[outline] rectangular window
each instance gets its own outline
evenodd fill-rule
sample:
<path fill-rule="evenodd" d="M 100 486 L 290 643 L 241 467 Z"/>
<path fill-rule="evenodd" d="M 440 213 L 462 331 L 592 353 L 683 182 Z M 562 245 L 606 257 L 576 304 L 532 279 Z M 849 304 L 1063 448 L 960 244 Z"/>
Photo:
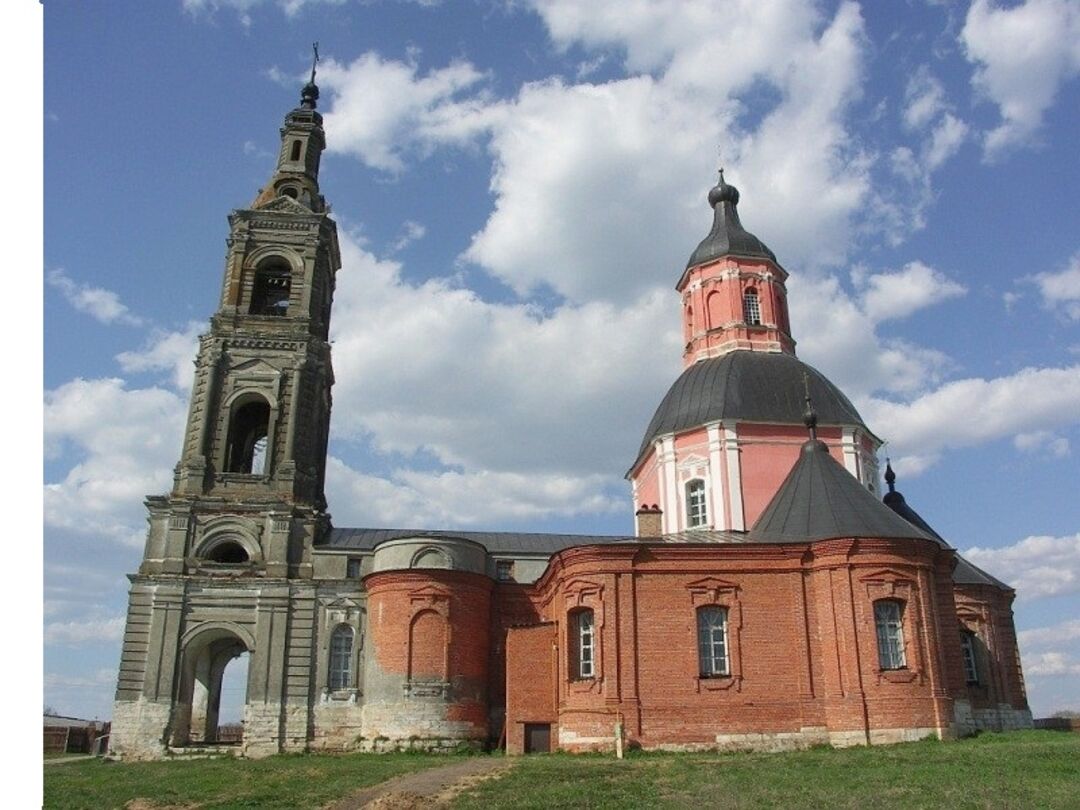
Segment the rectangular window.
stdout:
<path fill-rule="evenodd" d="M 348 558 L 347 565 L 346 577 L 350 579 L 359 579 L 361 575 L 361 560 L 358 558 Z"/>
<path fill-rule="evenodd" d="M 571 614 L 570 630 L 573 654 L 570 667 L 571 677 L 577 679 L 585 679 L 594 677 L 594 662 L 595 652 L 593 610 L 581 610 Z"/>
<path fill-rule="evenodd" d="M 719 606 L 701 607 L 697 612 L 697 619 L 699 658 L 699 673 L 701 678 L 727 677 L 730 673 L 727 638 L 727 609 Z"/>
<path fill-rule="evenodd" d="M 705 527 L 707 523 L 707 516 L 705 482 L 699 478 L 686 483 L 687 528 Z"/>
<path fill-rule="evenodd" d="M 961 631 L 961 645 L 966 683 L 971 684 L 978 684 L 979 680 L 975 644 L 975 634 L 969 631 Z"/>
<path fill-rule="evenodd" d="M 514 566 L 512 561 L 502 560 L 498 560 L 496 563 L 496 577 L 498 581 L 514 581 L 514 576 L 513 572 Z"/>
<path fill-rule="evenodd" d="M 895 601 L 883 600 L 874 603 L 874 609 L 880 668 L 884 670 L 902 669 L 906 666 L 905 662 L 901 604 Z"/>
<path fill-rule="evenodd" d="M 328 685 L 330 690 L 339 690 L 349 688 L 351 684 L 351 664 L 354 634 L 352 628 L 346 625 L 339 625 L 332 634 L 330 648 Z"/>
<path fill-rule="evenodd" d="M 755 290 L 749 290 L 744 293 L 743 299 L 744 307 L 744 320 L 749 325 L 761 325 L 761 314 L 759 298 Z"/>

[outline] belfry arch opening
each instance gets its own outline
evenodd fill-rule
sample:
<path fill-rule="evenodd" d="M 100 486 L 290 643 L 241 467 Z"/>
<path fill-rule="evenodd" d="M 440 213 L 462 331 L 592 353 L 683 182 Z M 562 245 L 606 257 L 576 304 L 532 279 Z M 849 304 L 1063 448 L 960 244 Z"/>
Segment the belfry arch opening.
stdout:
<path fill-rule="evenodd" d="M 249 314 L 284 318 L 288 313 L 291 289 L 291 269 L 287 263 L 279 259 L 266 262 L 256 270 L 253 282 Z"/>
<path fill-rule="evenodd" d="M 218 543 L 206 553 L 206 559 L 211 562 L 223 564 L 240 564 L 248 562 L 250 558 L 247 551 L 240 543 L 231 540 Z"/>
<path fill-rule="evenodd" d="M 246 474 L 263 475 L 269 473 L 268 452 L 268 436 L 270 416 L 270 404 L 262 398 L 255 398 L 247 401 L 234 408 L 229 427 L 225 465 L 225 472 Z"/>
<path fill-rule="evenodd" d="M 225 628 L 215 627 L 198 634 L 185 645 L 182 654 L 182 668 L 179 693 L 174 716 L 172 744 L 176 746 L 235 743 L 242 742 L 244 713 L 248 698 L 248 665 L 251 652 L 239 635 Z"/>

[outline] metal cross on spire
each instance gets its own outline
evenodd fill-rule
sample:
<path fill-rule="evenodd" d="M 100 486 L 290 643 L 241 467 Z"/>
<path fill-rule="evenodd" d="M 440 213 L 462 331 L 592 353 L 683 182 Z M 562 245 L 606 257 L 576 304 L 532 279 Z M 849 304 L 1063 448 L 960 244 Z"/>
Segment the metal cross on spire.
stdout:
<path fill-rule="evenodd" d="M 316 68 L 319 61 L 318 47 L 319 45 L 318 41 L 313 42 L 313 59 L 310 83 L 315 84 Z"/>

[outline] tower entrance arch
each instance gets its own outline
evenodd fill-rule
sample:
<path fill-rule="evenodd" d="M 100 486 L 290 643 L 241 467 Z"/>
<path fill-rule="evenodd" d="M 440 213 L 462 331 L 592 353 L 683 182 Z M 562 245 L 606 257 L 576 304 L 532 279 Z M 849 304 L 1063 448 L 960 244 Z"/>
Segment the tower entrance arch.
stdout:
<path fill-rule="evenodd" d="M 176 746 L 219 743 L 219 713 L 221 708 L 223 676 L 228 665 L 243 654 L 253 652 L 252 639 L 241 628 L 223 623 L 199 628 L 182 641 L 179 684 L 174 709 L 172 744 Z M 249 699 L 245 688 L 244 705 Z"/>

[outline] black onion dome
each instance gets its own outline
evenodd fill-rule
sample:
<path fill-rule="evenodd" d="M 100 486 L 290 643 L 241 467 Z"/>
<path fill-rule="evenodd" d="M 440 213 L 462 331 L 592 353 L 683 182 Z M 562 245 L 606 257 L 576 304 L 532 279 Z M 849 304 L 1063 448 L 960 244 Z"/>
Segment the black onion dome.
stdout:
<path fill-rule="evenodd" d="M 301 95 L 301 107 L 307 109 L 315 109 L 320 95 L 318 86 L 312 80 L 302 88 Z"/>
<path fill-rule="evenodd" d="M 687 264 L 687 268 L 699 265 L 727 255 L 732 255 L 755 258 L 764 258 L 776 263 L 776 256 L 761 240 L 744 229 L 739 219 L 737 208 L 739 193 L 735 187 L 725 182 L 721 170 L 718 184 L 709 191 L 708 198 L 709 204 L 714 210 L 714 222 L 710 232 L 694 251 Z"/>
<path fill-rule="evenodd" d="M 778 424 L 803 425 L 807 384 L 819 425 L 851 425 L 866 428 L 859 413 L 845 395 L 819 371 L 787 353 L 737 350 L 721 356 L 700 361 L 685 370 L 673 384 L 661 402 L 647 428 L 637 458 L 639 462 L 658 436 L 696 428 L 710 422 L 727 419 Z"/>

